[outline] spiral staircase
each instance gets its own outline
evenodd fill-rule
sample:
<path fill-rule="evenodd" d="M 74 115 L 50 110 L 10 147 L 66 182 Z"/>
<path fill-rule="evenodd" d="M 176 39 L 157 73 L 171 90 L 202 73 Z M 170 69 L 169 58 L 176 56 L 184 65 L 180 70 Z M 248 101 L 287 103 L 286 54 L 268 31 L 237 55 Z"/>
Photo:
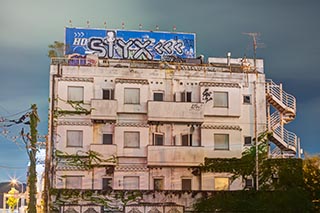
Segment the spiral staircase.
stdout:
<path fill-rule="evenodd" d="M 266 80 L 266 99 L 268 104 L 267 121 L 268 131 L 273 132 L 272 136 L 269 140 L 277 146 L 270 152 L 271 157 L 295 157 L 297 150 L 297 138 L 296 134 L 285 129 L 284 125 L 289 123 L 295 118 L 296 114 L 296 101 L 295 97 L 291 95 L 286 93 L 282 88 L 282 84 L 278 85 L 271 80 Z M 271 106 L 272 106 L 274 110 L 271 114 Z"/>

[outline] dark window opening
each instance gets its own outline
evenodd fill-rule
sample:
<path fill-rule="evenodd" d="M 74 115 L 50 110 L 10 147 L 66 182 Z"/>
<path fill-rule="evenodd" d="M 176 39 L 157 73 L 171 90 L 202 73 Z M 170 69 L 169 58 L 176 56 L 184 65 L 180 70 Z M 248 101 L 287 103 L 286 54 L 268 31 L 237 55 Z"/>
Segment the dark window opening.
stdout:
<path fill-rule="evenodd" d="M 103 144 L 112 144 L 112 134 L 103 134 Z"/>
<path fill-rule="evenodd" d="M 156 101 L 163 101 L 163 98 L 164 94 L 163 93 L 159 93 L 157 92 L 153 94 L 153 100 Z"/>
<path fill-rule="evenodd" d="M 104 89 L 103 92 L 103 100 L 113 100 L 114 98 L 114 90 L 112 89 Z"/>

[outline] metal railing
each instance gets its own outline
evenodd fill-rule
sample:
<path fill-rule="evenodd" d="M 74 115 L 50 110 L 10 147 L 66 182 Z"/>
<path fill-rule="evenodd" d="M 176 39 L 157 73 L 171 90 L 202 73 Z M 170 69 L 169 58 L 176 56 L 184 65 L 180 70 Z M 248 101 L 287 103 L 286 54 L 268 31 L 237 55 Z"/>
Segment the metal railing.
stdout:
<path fill-rule="evenodd" d="M 297 142 L 297 138 L 296 134 L 285 129 L 281 123 L 281 119 L 280 114 L 278 111 L 276 111 L 272 114 L 271 114 L 268 125 L 269 130 L 273 131 L 273 133 L 282 139 L 285 144 L 287 144 L 287 146 L 292 146 L 296 148 Z"/>
<path fill-rule="evenodd" d="M 281 84 L 279 86 L 270 79 L 269 79 L 267 80 L 266 81 L 266 88 L 267 94 L 271 94 L 272 95 L 285 105 L 285 106 L 290 108 L 294 110 L 295 113 L 296 111 L 296 98 L 293 96 L 283 91 Z"/>
<path fill-rule="evenodd" d="M 285 129 L 283 126 L 279 125 L 279 126 L 273 129 L 272 129 L 274 134 L 281 138 L 286 145 L 287 143 L 287 146 L 291 146 L 296 147 L 297 142 L 297 138 L 296 134 Z"/>

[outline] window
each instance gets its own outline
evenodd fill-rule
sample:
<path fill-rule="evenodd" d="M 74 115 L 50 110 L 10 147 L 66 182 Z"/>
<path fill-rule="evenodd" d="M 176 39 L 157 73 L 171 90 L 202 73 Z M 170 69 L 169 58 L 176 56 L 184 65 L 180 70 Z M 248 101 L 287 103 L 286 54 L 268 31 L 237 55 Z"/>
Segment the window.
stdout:
<path fill-rule="evenodd" d="M 248 146 L 252 145 L 252 138 L 249 136 L 245 136 L 244 139 L 244 145 L 248 145 L 246 146 L 250 145 Z"/>
<path fill-rule="evenodd" d="M 180 145 L 185 146 L 192 146 L 192 134 L 184 134 L 184 136 L 183 134 L 181 138 L 182 140 L 182 144 Z"/>
<path fill-rule="evenodd" d="M 70 101 L 83 102 L 84 98 L 83 97 L 84 93 L 84 89 L 83 87 L 69 86 L 68 87 L 68 101 Z"/>
<path fill-rule="evenodd" d="M 140 133 L 138 132 L 124 132 L 124 147 L 127 148 L 139 148 L 140 146 Z"/>
<path fill-rule="evenodd" d="M 245 188 L 253 188 L 253 180 L 250 178 L 246 179 L 245 180 Z"/>
<path fill-rule="evenodd" d="M 244 95 L 243 98 L 243 103 L 247 104 L 251 104 L 251 95 Z"/>
<path fill-rule="evenodd" d="M 163 190 L 164 188 L 164 179 L 162 178 L 154 178 L 154 190 Z"/>
<path fill-rule="evenodd" d="M 137 176 L 124 176 L 123 179 L 123 188 L 126 189 L 130 190 L 133 189 L 139 189 L 139 177 Z"/>
<path fill-rule="evenodd" d="M 112 178 L 102 178 L 102 190 L 112 190 Z"/>
<path fill-rule="evenodd" d="M 104 100 L 114 100 L 114 90 L 112 89 L 103 89 L 102 94 L 103 97 L 101 98 Z"/>
<path fill-rule="evenodd" d="M 182 179 L 182 190 L 188 190 L 188 191 L 192 190 L 192 186 L 191 188 L 192 184 L 192 179 Z"/>
<path fill-rule="evenodd" d="M 164 135 L 162 134 L 153 133 L 153 145 L 160 146 L 158 145 L 163 145 L 164 143 Z"/>
<path fill-rule="evenodd" d="M 229 188 L 229 178 L 225 177 L 215 177 L 214 180 L 214 189 L 217 190 L 228 190 Z"/>
<path fill-rule="evenodd" d="M 182 92 L 181 95 L 181 102 L 192 102 L 192 92 Z"/>
<path fill-rule="evenodd" d="M 103 144 L 112 144 L 112 134 L 103 134 Z"/>
<path fill-rule="evenodd" d="M 229 150 L 229 135 L 227 134 L 214 134 L 214 149 L 217 150 Z"/>
<path fill-rule="evenodd" d="M 82 187 L 82 176 L 65 176 L 65 188 L 72 189 L 81 189 Z"/>
<path fill-rule="evenodd" d="M 226 92 L 214 92 L 214 107 L 223 107 L 227 108 L 228 106 L 228 93 Z"/>
<path fill-rule="evenodd" d="M 153 100 L 156 101 L 163 101 L 163 96 L 165 95 L 161 92 L 154 92 L 153 95 Z"/>
<path fill-rule="evenodd" d="M 79 130 L 68 130 L 67 133 L 67 147 L 82 147 L 83 145 L 83 131 Z"/>
<path fill-rule="evenodd" d="M 124 91 L 124 103 L 127 104 L 139 104 L 140 102 L 140 89 L 138 88 L 125 88 Z"/>

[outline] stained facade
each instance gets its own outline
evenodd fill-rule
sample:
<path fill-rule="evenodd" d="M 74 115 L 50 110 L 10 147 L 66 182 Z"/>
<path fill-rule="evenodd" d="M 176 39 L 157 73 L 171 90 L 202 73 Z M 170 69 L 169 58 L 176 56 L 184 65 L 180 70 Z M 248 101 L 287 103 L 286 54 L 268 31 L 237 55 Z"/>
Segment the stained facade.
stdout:
<path fill-rule="evenodd" d="M 263 60 L 257 59 L 255 68 L 253 61 L 248 59 L 245 64 L 243 59 L 217 58 L 209 58 L 207 63 L 170 63 L 162 61 L 118 60 L 92 58 L 96 62 L 88 64 L 68 63 L 68 59 L 59 59 L 53 60 L 50 68 L 51 106 L 52 113 L 50 119 L 50 137 L 51 187 L 59 189 L 67 188 L 74 189 L 115 190 L 172 191 L 195 191 L 242 190 L 247 183 L 240 179 L 230 181 L 231 174 L 223 173 L 202 173 L 196 170 L 205 158 L 239 158 L 244 149 L 253 144 L 252 138 L 267 130 L 275 132 L 269 156 L 294 156 L 297 151 L 297 138 L 295 134 L 285 130 L 284 125 L 295 117 L 295 98 L 288 103 L 288 94 L 283 91 L 281 86 L 266 80 L 263 65 Z M 90 170 L 68 165 L 55 154 L 59 151 L 75 155 L 90 151 L 100 153 L 103 159 L 114 159 L 100 164 Z M 190 197 L 181 200 L 151 195 L 142 199 L 149 203 L 173 202 L 190 209 L 194 199 Z"/>

